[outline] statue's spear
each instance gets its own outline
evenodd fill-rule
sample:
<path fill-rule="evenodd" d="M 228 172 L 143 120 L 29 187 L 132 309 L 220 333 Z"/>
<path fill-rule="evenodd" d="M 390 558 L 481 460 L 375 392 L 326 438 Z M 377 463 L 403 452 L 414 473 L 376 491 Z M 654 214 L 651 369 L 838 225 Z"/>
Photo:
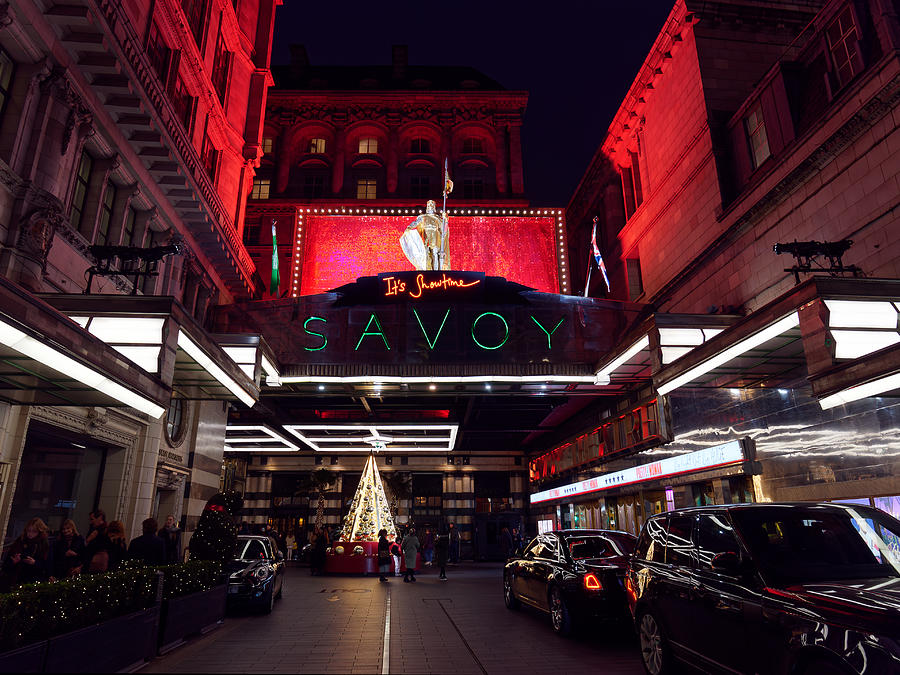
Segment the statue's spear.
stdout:
<path fill-rule="evenodd" d="M 448 166 L 448 158 L 445 156 L 445 164 L 443 196 L 442 222 L 441 245 L 440 257 L 441 267 L 443 270 L 445 256 L 448 249 L 447 240 L 448 231 L 447 200 L 448 194 L 453 190 L 453 182 L 450 180 Z"/>

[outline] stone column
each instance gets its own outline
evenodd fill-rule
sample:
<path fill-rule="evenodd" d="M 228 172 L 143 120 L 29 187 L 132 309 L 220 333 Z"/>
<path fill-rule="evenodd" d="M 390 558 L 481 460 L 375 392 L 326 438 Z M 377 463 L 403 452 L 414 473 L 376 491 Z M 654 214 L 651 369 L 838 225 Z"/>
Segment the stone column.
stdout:
<path fill-rule="evenodd" d="M 510 170 L 513 194 L 518 195 L 524 194 L 524 179 L 522 155 L 521 140 L 521 122 L 517 120 L 510 123 L 509 128 L 509 138 Z"/>
<path fill-rule="evenodd" d="M 508 191 L 507 168 L 508 144 L 505 126 L 499 124 L 494 127 L 494 138 L 496 151 L 495 164 L 496 188 L 498 195 L 505 195 Z"/>
<path fill-rule="evenodd" d="M 346 157 L 346 132 L 343 127 L 339 127 L 336 131 L 335 136 L 335 149 L 332 172 L 332 183 L 331 190 L 333 195 L 340 195 L 343 189 Z"/>

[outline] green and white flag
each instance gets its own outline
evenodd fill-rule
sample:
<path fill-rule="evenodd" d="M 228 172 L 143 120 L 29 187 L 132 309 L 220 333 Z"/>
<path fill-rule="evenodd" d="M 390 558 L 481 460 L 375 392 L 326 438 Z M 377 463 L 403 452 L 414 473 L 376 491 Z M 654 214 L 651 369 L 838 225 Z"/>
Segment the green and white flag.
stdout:
<path fill-rule="evenodd" d="M 272 259 L 272 268 L 270 294 L 278 298 L 280 283 L 279 262 L 277 244 L 276 229 L 276 220 L 272 219 L 272 240 L 273 244 Z"/>

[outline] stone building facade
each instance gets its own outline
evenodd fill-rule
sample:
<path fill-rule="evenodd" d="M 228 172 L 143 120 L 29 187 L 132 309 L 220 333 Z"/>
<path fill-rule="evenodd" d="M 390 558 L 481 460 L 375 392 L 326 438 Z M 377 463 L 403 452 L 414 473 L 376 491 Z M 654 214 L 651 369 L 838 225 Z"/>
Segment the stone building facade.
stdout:
<path fill-rule="evenodd" d="M 0 265 L 2 321 L 28 336 L 3 338 L 3 353 L 17 365 L 5 369 L 0 440 L 0 522 L 7 540 L 18 535 L 29 517 L 41 516 L 55 531 L 68 516 L 86 529 L 89 510 L 102 507 L 109 519 L 123 520 L 129 535 L 139 534 L 142 519 L 172 514 L 191 532 L 207 498 L 218 489 L 227 405 L 235 396 L 186 379 L 181 367 L 188 349 L 207 366 L 212 361 L 248 397 L 259 389 L 203 328 L 210 306 L 256 294 L 262 283 L 240 238 L 246 201 L 262 151 L 260 145 L 276 1 L 160 0 L 117 3 L 90 0 L 62 5 L 27 0 L 3 5 L 0 32 Z M 140 248 L 150 257 L 130 257 Z"/>

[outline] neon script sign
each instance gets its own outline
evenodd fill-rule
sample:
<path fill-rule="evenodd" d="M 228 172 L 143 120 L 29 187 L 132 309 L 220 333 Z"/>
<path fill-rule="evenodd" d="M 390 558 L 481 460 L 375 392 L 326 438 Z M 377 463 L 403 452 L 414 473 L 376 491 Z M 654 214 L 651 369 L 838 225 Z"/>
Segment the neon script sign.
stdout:
<path fill-rule="evenodd" d="M 386 286 L 383 297 L 390 297 L 401 296 L 405 294 L 414 299 L 421 299 L 426 292 L 441 291 L 457 288 L 468 288 L 481 284 L 481 278 L 467 281 L 465 279 L 449 275 L 445 273 L 440 278 L 425 280 L 425 274 L 416 274 L 414 288 L 410 288 L 408 283 L 401 278 L 393 276 L 381 277 Z"/>

